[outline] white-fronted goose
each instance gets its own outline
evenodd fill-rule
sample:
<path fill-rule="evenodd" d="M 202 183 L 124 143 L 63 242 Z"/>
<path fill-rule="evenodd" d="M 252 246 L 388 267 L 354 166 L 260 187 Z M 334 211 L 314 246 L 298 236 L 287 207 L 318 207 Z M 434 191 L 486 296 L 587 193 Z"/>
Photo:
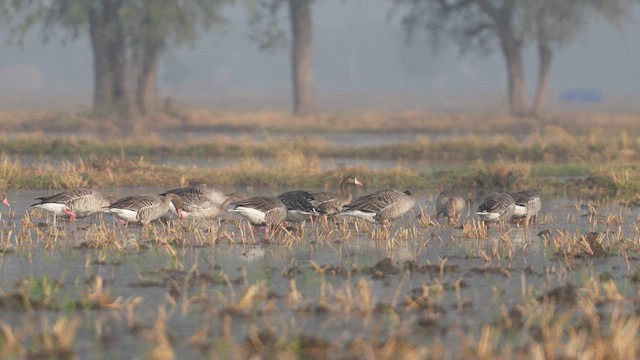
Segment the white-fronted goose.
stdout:
<path fill-rule="evenodd" d="M 357 217 L 372 223 L 381 223 L 383 228 L 386 228 L 386 223 L 394 220 L 402 216 L 415 206 L 415 200 L 409 191 L 402 192 L 395 189 L 386 189 L 356 199 L 352 202 L 344 206 L 340 215 L 347 216 Z"/>
<path fill-rule="evenodd" d="M 287 221 L 297 223 L 303 222 L 315 215 L 319 215 L 319 210 L 314 206 L 312 202 L 314 198 L 310 192 L 303 190 L 286 191 L 276 197 L 284 203 L 287 208 Z"/>
<path fill-rule="evenodd" d="M 180 196 L 183 204 L 182 213 L 182 218 L 214 219 L 224 212 L 233 201 L 241 200 L 243 198 L 236 194 L 226 194 L 221 191 L 206 185 L 197 185 L 170 190 L 159 195 L 164 195 L 172 193 Z M 170 211 L 177 215 L 176 207 L 170 202 Z"/>
<path fill-rule="evenodd" d="M 69 216 L 73 222 L 78 218 L 87 217 L 96 213 L 103 212 L 110 204 L 112 200 L 107 197 L 103 197 L 101 193 L 95 190 L 82 188 L 72 190 L 63 192 L 50 196 L 41 197 L 35 199 L 40 201 L 32 205 L 31 208 L 45 210 L 53 213 L 57 216 Z"/>
<path fill-rule="evenodd" d="M 521 219 L 525 226 L 535 223 L 538 214 L 541 208 L 541 200 L 538 192 L 534 190 L 520 190 L 510 194 L 514 200 L 515 204 L 516 204 L 512 219 Z"/>
<path fill-rule="evenodd" d="M 459 221 L 462 212 L 466 206 L 466 201 L 459 193 L 453 190 L 445 189 L 438 196 L 436 200 L 436 216 L 438 220 L 442 216 L 447 217 L 447 225 L 453 225 Z"/>
<path fill-rule="evenodd" d="M 494 193 L 489 194 L 479 206 L 476 213 L 480 218 L 480 219 L 486 223 L 502 223 L 509 220 L 514 213 L 516 205 L 512 197 L 506 193 L 498 193 L 494 192 Z"/>
<path fill-rule="evenodd" d="M 352 201 L 352 195 L 349 186 L 351 185 L 362 186 L 363 184 L 354 177 L 345 177 L 340 184 L 340 192 L 317 192 L 312 194 L 314 198 L 312 203 L 322 214 L 329 215 L 333 215 L 337 214 L 341 211 L 342 207 L 348 204 Z"/>
<path fill-rule="evenodd" d="M 239 214 L 247 220 L 252 225 L 256 228 L 260 226 L 265 226 L 265 238 L 269 237 L 270 228 L 283 222 L 284 222 L 287 216 L 287 208 L 283 202 L 276 198 L 264 196 L 258 196 L 243 200 L 232 202 L 228 210 Z"/>
<path fill-rule="evenodd" d="M 159 218 L 164 214 L 169 211 L 170 203 L 174 205 L 177 210 L 178 217 L 182 219 L 182 202 L 181 197 L 175 194 L 169 193 L 165 195 L 146 194 L 142 195 L 132 195 L 117 200 L 112 203 L 105 212 L 112 215 L 118 219 L 128 222 L 140 223 L 144 225 L 149 224 L 150 222 Z"/>

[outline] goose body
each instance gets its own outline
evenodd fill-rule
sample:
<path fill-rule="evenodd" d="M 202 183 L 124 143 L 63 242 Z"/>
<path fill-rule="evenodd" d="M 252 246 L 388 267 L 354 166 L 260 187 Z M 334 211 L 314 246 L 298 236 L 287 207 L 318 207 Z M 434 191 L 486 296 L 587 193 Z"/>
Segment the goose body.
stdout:
<path fill-rule="evenodd" d="M 303 222 L 315 215 L 319 215 L 320 213 L 318 209 L 312 203 L 314 199 L 313 195 L 307 191 L 303 190 L 286 191 L 276 197 L 287 207 L 287 215 L 286 220 L 290 222 Z"/>
<path fill-rule="evenodd" d="M 253 227 L 265 226 L 265 236 L 268 237 L 269 235 L 270 228 L 283 222 L 284 222 L 287 217 L 287 208 L 283 202 L 277 198 L 264 196 L 258 196 L 238 201 L 232 202 L 228 210 L 237 213 L 246 219 Z"/>
<path fill-rule="evenodd" d="M 100 192 L 90 189 L 81 188 L 59 193 L 51 196 L 41 197 L 35 199 L 40 201 L 32 205 L 31 208 L 45 210 L 53 213 L 59 216 L 68 216 L 72 219 L 87 217 L 93 214 L 103 212 L 110 204 L 110 199 L 103 197 Z"/>
<path fill-rule="evenodd" d="M 497 193 L 495 192 L 488 195 L 480 205 L 475 213 L 480 217 L 480 219 L 487 223 L 501 223 L 510 219 L 514 212 L 516 207 L 514 200 L 508 193 Z"/>
<path fill-rule="evenodd" d="M 204 185 L 197 185 L 170 190 L 159 195 L 165 195 L 171 193 L 181 196 L 183 206 L 182 211 L 182 218 L 212 219 L 216 218 L 225 211 L 231 202 L 241 199 L 235 194 L 226 194 L 214 188 Z M 169 205 L 169 210 L 177 216 L 176 208 L 171 201 Z"/>
<path fill-rule="evenodd" d="M 385 222 L 392 221 L 402 216 L 415 206 L 415 200 L 409 191 L 402 192 L 395 189 L 385 189 L 372 194 L 366 195 L 356 199 L 350 203 L 344 206 L 340 215 L 360 218 L 371 223 L 381 223 L 385 227 Z"/>
<path fill-rule="evenodd" d="M 312 203 L 322 214 L 329 215 L 333 215 L 337 214 L 341 211 L 342 207 L 348 204 L 352 201 L 352 194 L 349 188 L 350 185 L 362 186 L 363 185 L 356 177 L 345 177 L 340 184 L 340 192 L 317 192 L 312 194 L 314 199 Z"/>
<path fill-rule="evenodd" d="M 149 194 L 128 196 L 117 200 L 111 204 L 105 212 L 110 214 L 120 220 L 128 222 L 140 223 L 145 225 L 159 218 L 169 211 L 170 203 L 174 205 L 180 218 L 182 217 L 182 199 L 176 194 L 169 193 L 165 195 L 159 195 Z"/>
<path fill-rule="evenodd" d="M 436 200 L 436 215 L 438 219 L 442 216 L 447 217 L 447 224 L 453 224 L 460 219 L 462 212 L 466 206 L 466 202 L 464 198 L 456 191 L 444 189 L 438 196 Z"/>
<path fill-rule="evenodd" d="M 516 206 L 512 218 L 515 219 L 523 219 L 524 224 L 528 225 L 536 220 L 538 214 L 541 208 L 541 200 L 538 192 L 534 190 L 520 190 L 510 194 L 514 200 Z"/>

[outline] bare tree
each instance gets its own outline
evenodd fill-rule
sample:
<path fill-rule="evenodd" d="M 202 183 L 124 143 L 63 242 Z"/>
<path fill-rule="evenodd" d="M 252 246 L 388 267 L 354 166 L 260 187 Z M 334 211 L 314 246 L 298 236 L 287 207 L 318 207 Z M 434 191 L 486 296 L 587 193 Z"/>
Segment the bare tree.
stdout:
<path fill-rule="evenodd" d="M 540 113 L 545 107 L 549 91 L 550 70 L 553 58 L 553 48 L 567 43 L 580 33 L 587 21 L 586 15 L 592 11 L 603 15 L 610 21 L 617 20 L 634 5 L 632 0 L 441 0 L 392 0 L 400 6 L 408 6 L 408 11 L 402 19 L 410 37 L 419 29 L 425 29 L 436 49 L 442 44 L 444 38 L 451 39 L 456 43 L 463 54 L 470 51 L 477 51 L 483 54 L 489 54 L 498 45 L 506 64 L 509 107 L 510 113 L 517 116 Z M 536 42 L 539 58 L 538 82 L 533 107 L 529 108 L 527 103 L 523 57 L 522 52 L 528 42 Z"/>
<path fill-rule="evenodd" d="M 279 12 L 285 3 L 288 5 L 288 14 L 291 32 L 291 66 L 293 97 L 293 112 L 297 115 L 313 114 L 316 110 L 316 101 L 315 84 L 313 70 L 313 29 L 312 6 L 313 0 L 257 0 L 250 9 L 250 24 L 252 31 L 250 38 L 258 43 L 260 48 L 273 50 L 282 47 L 286 36 L 280 25 Z"/>
<path fill-rule="evenodd" d="M 132 115 L 153 113 L 157 108 L 157 76 L 160 59 L 168 47 L 194 41 L 199 27 L 207 29 L 223 20 L 219 14 L 220 7 L 232 0 L 97 0 L 93 1 L 77 0 L 15 0 L 6 4 L 12 23 L 13 32 L 20 42 L 32 27 L 39 26 L 44 41 L 48 41 L 58 28 L 64 31 L 63 42 L 74 40 L 88 33 L 91 42 L 94 76 L 93 109 L 97 115 Z M 0 0 L 4 6 L 7 0 Z"/>
<path fill-rule="evenodd" d="M 523 2 L 520 22 L 524 33 L 537 45 L 538 57 L 538 80 L 533 104 L 530 110 L 530 115 L 539 115 L 545 110 L 549 93 L 549 85 L 551 66 L 553 58 L 554 48 L 561 47 L 570 42 L 580 35 L 587 25 L 590 13 L 599 15 L 611 24 L 621 24 L 628 19 L 627 15 L 631 13 L 633 2 L 626 0 L 565 0 L 561 1 L 549 0 L 539 0 Z"/>

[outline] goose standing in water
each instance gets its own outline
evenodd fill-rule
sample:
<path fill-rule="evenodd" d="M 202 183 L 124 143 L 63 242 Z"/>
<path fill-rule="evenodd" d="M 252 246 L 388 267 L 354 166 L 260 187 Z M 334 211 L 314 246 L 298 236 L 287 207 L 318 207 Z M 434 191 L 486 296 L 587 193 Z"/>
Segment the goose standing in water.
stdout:
<path fill-rule="evenodd" d="M 57 216 L 68 216 L 73 222 L 78 218 L 88 217 L 93 214 L 103 212 L 110 204 L 112 199 L 109 197 L 103 197 L 101 193 L 95 190 L 82 188 L 72 190 L 63 192 L 50 196 L 41 197 L 35 199 L 40 201 L 30 206 L 33 209 L 40 209 L 54 213 Z"/>
<path fill-rule="evenodd" d="M 341 212 L 342 207 L 350 203 L 353 197 L 349 187 L 351 185 L 360 186 L 364 185 L 356 178 L 350 176 L 343 179 L 340 184 L 340 192 L 321 192 L 311 193 L 314 199 L 312 203 L 321 213 L 325 215 L 325 221 L 327 221 L 326 215 L 327 216 L 335 215 Z"/>
<path fill-rule="evenodd" d="M 499 225 L 509 220 L 515 211 L 516 205 L 512 197 L 506 193 L 499 193 L 493 192 L 487 196 L 477 209 L 476 213 L 480 218 L 483 221 L 487 224 L 492 223 L 498 223 Z"/>
<path fill-rule="evenodd" d="M 453 225 L 460 220 L 462 212 L 466 206 L 466 200 L 457 192 L 452 190 L 444 189 L 438 196 L 436 200 L 436 216 L 438 220 L 442 216 L 447 217 L 446 225 Z"/>
<path fill-rule="evenodd" d="M 541 208 L 541 200 L 538 192 L 534 190 L 520 190 L 510 194 L 514 200 L 516 207 L 511 219 L 517 220 L 515 221 L 522 219 L 523 225 L 528 226 L 536 222 L 538 214 Z"/>
<path fill-rule="evenodd" d="M 159 195 L 165 195 L 171 193 L 181 196 L 183 206 L 182 211 L 182 218 L 211 219 L 215 219 L 227 210 L 228 206 L 234 201 L 241 200 L 241 196 L 237 194 L 226 194 L 218 190 L 205 185 L 197 185 L 170 190 Z M 176 207 L 170 202 L 170 211 L 177 215 Z"/>
<path fill-rule="evenodd" d="M 307 191 L 303 190 L 286 191 L 276 197 L 281 201 L 282 201 L 287 208 L 287 216 L 286 220 L 293 223 L 302 223 L 308 219 L 310 219 L 313 226 L 313 216 L 320 214 L 319 210 L 313 204 L 314 196 Z"/>
<path fill-rule="evenodd" d="M 264 196 L 259 196 L 233 202 L 229 207 L 229 211 L 236 212 L 247 220 L 256 229 L 260 226 L 265 226 L 265 238 L 269 239 L 270 229 L 284 222 L 287 217 L 287 207 L 282 201 L 276 198 Z"/>
<path fill-rule="evenodd" d="M 112 203 L 105 212 L 112 215 L 121 221 L 139 223 L 143 225 L 147 225 L 152 221 L 157 219 L 169 211 L 171 202 L 177 210 L 178 217 L 182 219 L 182 201 L 179 195 L 169 193 L 165 195 L 146 194 L 142 195 L 132 195 L 117 200 Z"/>
<path fill-rule="evenodd" d="M 401 192 L 395 189 L 386 189 L 356 199 L 350 203 L 344 206 L 340 215 L 347 216 L 357 217 L 372 223 L 380 223 L 383 229 L 387 227 L 387 223 L 401 217 L 415 206 L 415 200 L 409 191 Z"/>

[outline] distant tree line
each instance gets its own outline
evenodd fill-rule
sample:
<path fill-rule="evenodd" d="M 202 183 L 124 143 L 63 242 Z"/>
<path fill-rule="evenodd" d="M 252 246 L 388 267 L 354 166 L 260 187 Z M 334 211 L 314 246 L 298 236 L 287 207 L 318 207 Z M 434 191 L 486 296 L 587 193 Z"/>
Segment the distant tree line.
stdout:
<path fill-rule="evenodd" d="M 61 30 L 63 42 L 88 35 L 91 44 L 94 76 L 93 111 L 98 115 L 124 114 L 130 116 L 151 114 L 159 110 L 157 83 L 158 68 L 161 58 L 170 47 L 193 43 L 200 34 L 226 21 L 221 14 L 223 6 L 231 4 L 232 0 L 0 0 L 0 17 L 10 21 L 13 41 L 20 42 L 31 28 L 39 27 L 44 41 L 48 41 Z M 586 26 L 590 15 L 597 15 L 616 25 L 628 21 L 635 0 L 390 0 L 394 15 L 399 13 L 410 40 L 424 33 L 435 51 L 447 42 L 455 43 L 462 54 L 473 52 L 487 54 L 498 49 L 505 61 L 509 110 L 512 115 L 535 115 L 544 111 L 549 91 L 549 79 L 554 50 L 576 38 Z M 245 0 L 252 38 L 262 50 L 287 47 L 287 34 L 291 35 L 291 74 L 293 94 L 293 113 L 300 115 L 312 114 L 317 110 L 313 67 L 313 0 Z M 536 45 L 539 57 L 537 85 L 532 107 L 527 99 L 522 49 L 530 45 Z M 280 12 L 286 12 L 289 24 L 287 32 L 280 22 Z"/>

